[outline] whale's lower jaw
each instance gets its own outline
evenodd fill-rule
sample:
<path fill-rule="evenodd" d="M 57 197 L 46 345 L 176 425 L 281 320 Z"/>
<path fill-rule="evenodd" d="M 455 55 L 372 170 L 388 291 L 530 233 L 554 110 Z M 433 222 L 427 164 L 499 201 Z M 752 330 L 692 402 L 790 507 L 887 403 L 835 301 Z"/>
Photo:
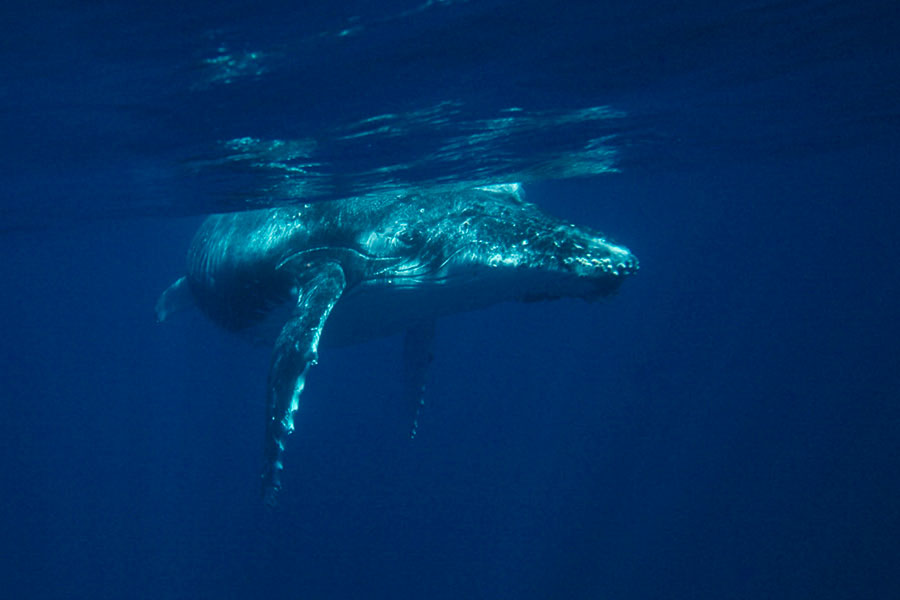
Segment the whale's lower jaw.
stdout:
<path fill-rule="evenodd" d="M 523 271 L 503 273 L 489 267 L 490 274 L 486 275 L 475 270 L 466 275 L 437 277 L 399 278 L 363 282 L 347 292 L 336 304 L 323 331 L 322 345 L 326 347 L 351 345 L 405 332 L 412 323 L 427 321 L 448 315 L 476 310 L 506 301 L 539 302 L 570 298 L 579 298 L 589 302 L 602 300 L 616 293 L 624 279 L 623 275 L 598 278 L 580 277 L 537 271 L 527 274 Z M 239 331 L 242 336 L 254 343 L 272 345 L 292 312 L 293 303 L 286 302 L 274 307 L 253 325 Z"/>
<path fill-rule="evenodd" d="M 493 277 L 451 277 L 438 281 L 406 282 L 400 285 L 395 281 L 388 285 L 373 283 L 364 284 L 347 293 L 335 307 L 323 334 L 323 346 L 350 345 L 406 331 L 412 323 L 427 321 L 453 314 L 481 309 L 501 302 L 514 301 L 527 302 L 553 300 L 569 297 L 578 297 L 590 301 L 601 299 L 615 293 L 621 283 L 621 277 L 598 280 L 568 277 L 565 292 L 559 291 L 563 285 L 562 276 L 537 272 L 532 278 L 523 273 L 508 273 Z"/>

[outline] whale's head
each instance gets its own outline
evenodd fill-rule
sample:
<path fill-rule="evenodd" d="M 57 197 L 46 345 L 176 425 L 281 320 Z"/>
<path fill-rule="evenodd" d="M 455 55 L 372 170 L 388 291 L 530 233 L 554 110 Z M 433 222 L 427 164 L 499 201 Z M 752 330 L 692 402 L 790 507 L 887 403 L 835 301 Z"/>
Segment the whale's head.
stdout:
<path fill-rule="evenodd" d="M 638 270 L 638 260 L 628 249 L 611 241 L 598 233 L 551 217 L 534 205 L 523 200 L 517 186 L 499 186 L 466 192 L 452 197 L 436 210 L 432 203 L 433 218 L 426 216 L 419 221 L 410 220 L 402 236 L 413 250 L 410 260 L 392 272 L 395 285 L 407 274 L 411 285 L 436 284 L 446 289 L 457 288 L 472 296 L 473 304 L 487 304 L 504 300 L 532 301 L 571 297 L 595 300 L 614 293 L 625 278 Z"/>
<path fill-rule="evenodd" d="M 533 236 L 522 240 L 512 247 L 511 255 L 513 268 L 517 268 L 525 283 L 521 299 L 527 301 L 573 297 L 591 301 L 597 300 L 613 294 L 627 277 L 639 269 L 638 259 L 625 247 L 611 241 L 603 235 L 571 224 L 558 222 L 554 224 L 547 223 L 545 229 L 532 231 Z"/>

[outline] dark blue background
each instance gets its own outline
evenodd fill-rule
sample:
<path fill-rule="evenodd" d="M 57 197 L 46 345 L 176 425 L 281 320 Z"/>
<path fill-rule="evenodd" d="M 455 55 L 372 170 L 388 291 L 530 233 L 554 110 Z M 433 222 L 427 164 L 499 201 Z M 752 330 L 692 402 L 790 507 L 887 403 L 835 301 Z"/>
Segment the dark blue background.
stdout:
<path fill-rule="evenodd" d="M 51 58 L 13 61 L 32 45 L 10 34 L 4 48 L 11 77 L 4 95 L 5 232 L 0 239 L 0 365 L 0 579 L 4 596 L 27 598 L 251 598 L 271 596 L 315 598 L 658 598 L 887 598 L 899 594 L 900 522 L 900 364 L 898 360 L 898 130 L 895 22 L 888 4 L 805 3 L 711 8 L 573 6 L 569 12 L 535 3 L 492 3 L 475 17 L 468 3 L 414 20 L 424 32 L 445 31 L 443 39 L 385 28 L 363 38 L 378 58 L 375 74 L 394 81 L 369 98 L 323 66 L 313 76 L 331 94 L 298 102 L 333 124 L 417 98 L 425 103 L 454 94 L 477 106 L 574 107 L 610 103 L 632 115 L 621 173 L 590 179 L 535 182 L 527 196 L 553 213 L 609 232 L 641 258 L 641 270 L 611 302 L 505 305 L 440 321 L 426 409 L 414 442 L 397 435 L 395 403 L 402 388 L 398 337 L 324 352 L 308 384 L 286 459 L 285 485 L 277 511 L 266 512 L 257 494 L 268 349 L 249 346 L 189 313 L 157 326 L 152 309 L 158 293 L 181 273 L 186 246 L 210 200 L 189 201 L 190 181 L 131 190 L 117 165 L 164 164 L 211 139 L 227 136 L 215 119 L 253 123 L 233 95 L 203 111 L 213 92 L 190 95 L 181 112 L 159 83 L 200 22 L 237 38 L 282 32 L 268 18 L 327 30 L 361 10 L 259 12 L 227 4 L 168 13 L 63 4 L 20 15 Z M 119 127 L 110 124 L 144 84 L 155 93 Z M 460 53 L 474 35 L 501 27 L 485 52 Z M 303 59 L 341 67 L 354 62 L 349 53 Z M 53 87 L 63 132 L 44 114 Z M 102 90 L 125 83 L 122 102 L 101 102 Z M 427 70 L 438 63 L 452 75 L 437 89 Z M 407 71 L 403 45 L 424 64 Z M 40 27 L 72 19 L 78 32 Z M 278 131 L 278 119 L 266 112 L 260 129 Z M 478 81 L 517 82 L 493 93 Z M 72 59 L 72 47 L 95 48 L 87 57 Z M 421 59 L 425 39 L 434 39 L 431 58 Z M 307 121 L 283 119 L 297 134 Z M 121 23 L 109 39 L 104 19 Z M 76 65 L 90 65 L 76 86 Z"/>

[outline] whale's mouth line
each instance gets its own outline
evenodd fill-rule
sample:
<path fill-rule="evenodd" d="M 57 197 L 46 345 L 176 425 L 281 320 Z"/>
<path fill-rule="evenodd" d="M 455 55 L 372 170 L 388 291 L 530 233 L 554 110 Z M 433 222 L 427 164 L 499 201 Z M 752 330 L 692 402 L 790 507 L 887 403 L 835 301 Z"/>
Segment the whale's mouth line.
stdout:
<path fill-rule="evenodd" d="M 415 276 L 416 272 L 426 270 L 432 268 L 427 262 L 421 262 L 405 267 L 401 267 L 398 271 L 399 276 Z M 463 252 L 465 248 L 461 247 L 455 250 L 447 256 L 438 264 L 432 269 L 436 272 L 443 271 L 446 267 L 455 257 Z M 403 274 L 399 274 L 400 270 Z"/>
<path fill-rule="evenodd" d="M 373 273 L 379 275 L 384 273 L 391 269 L 396 267 L 403 259 L 398 257 L 380 257 L 350 246 L 319 246 L 317 247 L 290 254 L 285 257 L 276 264 L 275 270 L 280 270 L 289 264 L 307 257 L 311 258 L 320 255 L 337 252 L 352 256 L 358 261 L 365 263 L 374 263 L 383 265 Z"/>

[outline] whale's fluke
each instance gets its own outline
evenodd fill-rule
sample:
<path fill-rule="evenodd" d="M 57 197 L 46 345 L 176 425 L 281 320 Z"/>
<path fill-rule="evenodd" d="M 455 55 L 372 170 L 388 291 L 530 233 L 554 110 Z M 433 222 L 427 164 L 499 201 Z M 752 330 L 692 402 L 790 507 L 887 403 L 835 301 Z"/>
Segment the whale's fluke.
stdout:
<path fill-rule="evenodd" d="M 162 293 L 157 302 L 155 308 L 157 322 L 162 322 L 166 320 L 170 314 L 186 308 L 194 306 L 194 301 L 189 289 L 186 277 L 180 277 Z"/>

